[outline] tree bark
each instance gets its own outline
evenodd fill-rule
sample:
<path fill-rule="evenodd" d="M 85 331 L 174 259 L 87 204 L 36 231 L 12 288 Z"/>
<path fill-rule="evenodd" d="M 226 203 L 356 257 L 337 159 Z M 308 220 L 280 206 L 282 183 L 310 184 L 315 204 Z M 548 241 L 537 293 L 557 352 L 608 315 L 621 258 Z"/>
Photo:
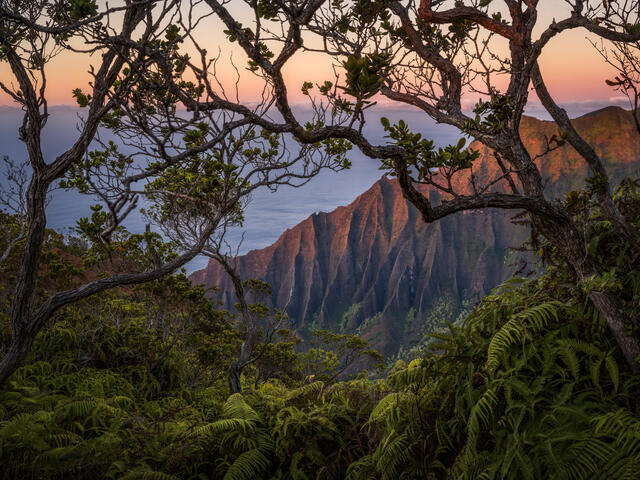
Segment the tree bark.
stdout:
<path fill-rule="evenodd" d="M 237 360 L 233 363 L 229 369 L 228 381 L 231 393 L 239 393 L 242 391 L 241 380 L 241 376 L 243 369 L 253 361 L 251 358 L 257 339 L 257 334 L 255 325 L 251 324 L 246 326 L 247 330 L 246 337 L 241 346 L 240 353 Z"/>
<path fill-rule="evenodd" d="M 10 347 L 7 353 L 0 362 L 0 385 L 3 385 L 15 371 L 17 369 L 22 366 L 30 350 L 34 337 L 23 332 L 16 332 L 14 331 L 12 335 L 12 339 Z"/>
<path fill-rule="evenodd" d="M 241 379 L 241 372 L 242 370 L 239 365 L 238 362 L 234 362 L 231 366 L 229 370 L 228 380 L 229 388 L 231 394 L 240 393 L 242 392 Z"/>
<path fill-rule="evenodd" d="M 603 316 L 611 332 L 615 338 L 633 372 L 637 374 L 640 373 L 640 366 L 637 359 L 640 355 L 640 341 L 628 333 L 629 326 L 629 317 L 624 311 L 615 295 L 607 292 L 598 292 L 594 291 L 589 293 L 589 298 L 593 304 Z"/>

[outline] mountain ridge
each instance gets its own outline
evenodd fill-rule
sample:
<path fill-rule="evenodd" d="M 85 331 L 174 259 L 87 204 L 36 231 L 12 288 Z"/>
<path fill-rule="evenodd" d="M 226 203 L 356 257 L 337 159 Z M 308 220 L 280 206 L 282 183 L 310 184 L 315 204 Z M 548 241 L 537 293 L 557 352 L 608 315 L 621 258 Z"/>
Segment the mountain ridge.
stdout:
<path fill-rule="evenodd" d="M 521 245 L 528 238 L 526 229 L 512 224 L 509 219 L 518 212 L 491 210 L 463 212 L 428 225 L 423 222 L 415 208 L 406 202 L 396 181 L 384 176 L 351 203 L 329 212 L 314 213 L 298 224 L 282 233 L 275 243 L 265 248 L 251 251 L 238 258 L 238 272 L 242 278 L 260 278 L 271 283 L 274 292 L 268 303 L 281 307 L 286 305 L 293 326 L 304 338 L 315 328 L 360 333 L 386 355 L 393 355 L 401 348 L 410 348 L 431 330 L 458 316 L 513 273 L 514 254 L 507 248 Z M 613 171 L 612 177 L 618 179 L 640 167 L 640 142 L 629 112 L 612 106 L 577 118 L 573 122 Z M 542 174 L 548 181 L 548 194 L 557 197 L 576 187 L 588 173 L 588 168 L 567 145 L 538 160 Z M 223 270 L 213 261 L 204 269 L 193 273 L 190 277 L 194 283 L 221 287 L 217 296 L 229 309 L 235 302 L 230 283 Z M 522 124 L 523 140 L 533 156 L 543 151 L 545 139 L 558 131 L 554 123 L 527 117 Z M 485 180 L 495 178 L 499 173 L 489 160 L 491 153 L 486 147 L 472 143 L 482 154 L 473 173 Z M 426 191 L 437 203 L 439 192 Z M 459 187 L 465 187 L 463 177 Z"/>

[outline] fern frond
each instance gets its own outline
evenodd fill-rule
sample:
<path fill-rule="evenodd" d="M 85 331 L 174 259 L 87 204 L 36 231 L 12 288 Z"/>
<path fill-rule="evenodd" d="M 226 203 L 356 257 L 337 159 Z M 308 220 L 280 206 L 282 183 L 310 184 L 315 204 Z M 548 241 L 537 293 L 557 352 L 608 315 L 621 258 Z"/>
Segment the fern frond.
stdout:
<path fill-rule="evenodd" d="M 391 393 L 381 399 L 372 411 L 369 417 L 369 422 L 373 423 L 378 421 L 385 417 L 388 412 L 393 408 L 398 405 L 399 399 L 400 394 L 396 393 Z"/>
<path fill-rule="evenodd" d="M 223 413 L 228 418 L 243 419 L 249 421 L 257 421 L 261 418 L 252 407 L 247 404 L 241 394 L 237 393 L 230 396 L 224 404 L 223 407 Z"/>
<path fill-rule="evenodd" d="M 389 434 L 376 452 L 375 456 L 377 470 L 382 473 L 381 480 L 389 480 L 398 478 L 403 466 L 411 464 L 411 458 L 413 454 L 410 448 L 411 441 L 408 434 L 405 432 L 398 434 L 394 429 Z"/>
<path fill-rule="evenodd" d="M 287 394 L 286 399 L 288 401 L 290 401 L 305 397 L 308 397 L 319 394 L 323 391 L 324 387 L 324 382 L 320 381 L 316 381 L 292 390 Z"/>
<path fill-rule="evenodd" d="M 578 380 L 580 376 L 580 363 L 575 351 L 567 345 L 563 343 L 559 343 L 559 356 L 567 366 L 569 370 L 573 376 L 575 380 Z"/>
<path fill-rule="evenodd" d="M 475 444 L 482 428 L 488 426 L 494 415 L 494 410 L 498 403 L 498 397 L 496 392 L 491 389 L 487 389 L 474 406 L 471 411 L 468 422 L 468 445 L 472 450 L 475 449 Z"/>
<path fill-rule="evenodd" d="M 555 301 L 548 302 L 536 305 L 515 314 L 511 318 L 491 339 L 488 349 L 486 366 L 489 372 L 493 372 L 499 365 L 501 356 L 510 346 L 522 342 L 527 336 L 537 332 L 543 331 L 553 320 L 558 321 L 558 310 L 564 306 L 561 302 Z"/>
<path fill-rule="evenodd" d="M 375 463 L 372 455 L 368 455 L 350 464 L 347 470 L 345 480 L 372 480 L 376 479 L 375 472 Z"/>
<path fill-rule="evenodd" d="M 222 480 L 242 480 L 258 478 L 263 474 L 267 472 L 271 464 L 270 460 L 265 455 L 260 449 L 252 449 L 241 454 L 233 463 L 226 472 Z"/>
<path fill-rule="evenodd" d="M 197 436 L 205 436 L 228 432 L 240 432 L 244 435 L 251 435 L 255 430 L 256 426 L 254 421 L 238 418 L 231 418 L 229 419 L 221 419 L 215 422 L 194 428 L 192 435 Z"/>
<path fill-rule="evenodd" d="M 412 368 L 406 368 L 396 373 L 391 379 L 393 385 L 398 388 L 405 388 L 415 386 L 422 386 L 426 384 L 429 378 L 428 369 L 420 365 Z"/>
<path fill-rule="evenodd" d="M 634 457 L 640 455 L 640 419 L 627 410 L 622 409 L 593 418 L 592 423 L 594 424 L 596 433 L 613 437 L 617 445 L 625 451 L 629 455 Z"/>
<path fill-rule="evenodd" d="M 615 359 L 612 355 L 608 354 L 605 358 L 605 366 L 610 377 L 614 385 L 614 391 L 616 392 L 618 391 L 620 378 L 619 368 Z"/>

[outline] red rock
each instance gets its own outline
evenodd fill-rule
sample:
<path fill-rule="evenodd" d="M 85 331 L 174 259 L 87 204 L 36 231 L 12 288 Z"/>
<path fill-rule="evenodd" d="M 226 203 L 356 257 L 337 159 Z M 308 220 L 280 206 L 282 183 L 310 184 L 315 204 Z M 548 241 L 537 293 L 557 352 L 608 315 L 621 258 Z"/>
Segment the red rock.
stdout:
<path fill-rule="evenodd" d="M 296 226 L 284 232 L 274 244 L 261 250 L 254 250 L 239 258 L 238 269 L 242 278 L 259 278 L 270 282 L 273 288 L 272 305 L 283 307 L 293 292 L 287 310 L 294 328 L 304 336 L 315 327 L 361 333 L 385 354 L 394 354 L 399 347 L 414 344 L 436 323 L 446 320 L 453 321 L 464 307 L 470 307 L 513 272 L 513 266 L 504 261 L 509 247 L 520 246 L 527 237 L 527 230 L 511 223 L 510 219 L 516 213 L 492 210 L 461 213 L 429 225 L 425 224 L 412 206 L 405 201 L 395 180 L 384 177 L 349 205 L 327 213 L 314 214 Z M 608 164 L 612 177 L 618 179 L 635 172 L 640 165 L 640 140 L 628 112 L 612 107 L 578 118 L 573 123 Z M 568 145 L 538 160 L 543 177 L 549 180 L 548 190 L 551 197 L 559 197 L 570 189 L 577 188 L 588 174 L 588 168 L 572 148 Z M 220 297 L 230 309 L 235 300 L 229 279 L 216 262 L 211 261 L 207 267 L 191 275 L 192 282 L 220 288 Z M 533 156 L 544 149 L 544 137 L 559 133 L 555 124 L 525 117 L 522 125 L 523 141 Z M 472 148 L 480 148 L 482 156 L 474 166 L 474 173 L 484 180 L 495 178 L 499 171 L 486 148 L 474 143 Z M 467 187 L 466 177 L 457 180 L 459 188 Z"/>

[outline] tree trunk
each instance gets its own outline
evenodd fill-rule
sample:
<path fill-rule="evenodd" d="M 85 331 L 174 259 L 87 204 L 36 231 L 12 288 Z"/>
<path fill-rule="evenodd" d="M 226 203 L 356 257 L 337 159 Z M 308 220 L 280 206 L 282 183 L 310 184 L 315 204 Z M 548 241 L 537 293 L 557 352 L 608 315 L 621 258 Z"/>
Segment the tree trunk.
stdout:
<path fill-rule="evenodd" d="M 607 292 L 596 292 L 594 291 L 589 293 L 589 298 L 593 304 L 603 316 L 605 320 L 622 351 L 628 364 L 634 373 L 640 373 L 640 365 L 637 360 L 640 355 L 640 343 L 638 339 L 628 333 L 629 317 L 624 311 L 615 295 Z"/>
<path fill-rule="evenodd" d="M 0 362 L 0 385 L 3 385 L 18 368 L 23 365 L 24 361 L 27 356 L 33 342 L 33 337 L 30 338 L 29 335 L 23 335 L 19 332 L 13 332 L 12 339 L 10 347 L 7 353 Z"/>
<path fill-rule="evenodd" d="M 231 394 L 237 393 L 241 393 L 242 389 L 241 382 L 241 376 L 242 370 L 253 360 L 250 360 L 258 338 L 256 321 L 251 314 L 246 300 L 244 287 L 240 278 L 235 269 L 227 260 L 223 255 L 218 254 L 213 257 L 220 263 L 229 275 L 233 283 L 237 299 L 239 304 L 238 308 L 240 312 L 242 321 L 246 329 L 245 338 L 241 345 L 239 356 L 229 369 L 228 381 Z"/>
<path fill-rule="evenodd" d="M 27 192 L 27 206 L 28 228 L 16 285 L 13 294 L 10 313 L 12 333 L 11 344 L 7 354 L 0 363 L 0 385 L 4 384 L 14 371 L 21 366 L 29 351 L 37 333 L 37 329 L 32 328 L 30 316 L 36 284 L 38 270 L 46 229 L 46 222 L 45 203 L 48 184 L 41 173 L 34 169 L 34 173 Z M 37 165 L 36 161 L 31 165 Z"/>
<path fill-rule="evenodd" d="M 241 369 L 236 361 L 231 366 L 229 370 L 228 381 L 230 392 L 231 394 L 240 393 L 242 392 L 241 379 Z"/>
<path fill-rule="evenodd" d="M 228 381 L 230 390 L 232 394 L 237 393 L 241 393 L 242 389 L 241 382 L 241 374 L 243 369 L 252 361 L 250 359 L 255 343 L 256 336 L 254 328 L 249 328 L 247 332 L 247 337 L 242 343 L 238 359 L 233 363 L 231 365 L 229 369 Z"/>

